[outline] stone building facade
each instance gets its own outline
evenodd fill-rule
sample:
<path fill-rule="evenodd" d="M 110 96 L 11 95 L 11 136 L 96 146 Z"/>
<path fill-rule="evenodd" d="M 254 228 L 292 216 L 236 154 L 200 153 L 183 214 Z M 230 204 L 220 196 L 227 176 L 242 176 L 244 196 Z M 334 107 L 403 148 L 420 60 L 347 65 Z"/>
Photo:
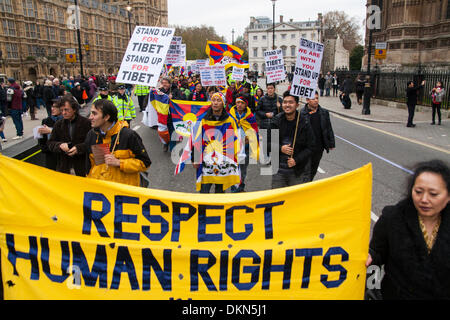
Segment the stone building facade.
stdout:
<path fill-rule="evenodd" d="M 350 55 L 348 50 L 344 48 L 344 41 L 339 36 L 335 39 L 324 39 L 323 43 L 325 46 L 323 58 L 322 63 L 322 70 L 325 75 L 328 71 L 343 70 L 349 70 L 349 57 Z"/>
<path fill-rule="evenodd" d="M 288 21 L 284 21 L 282 16 L 280 16 L 280 22 L 275 24 L 275 47 L 283 49 L 283 55 L 287 73 L 293 71 L 295 67 L 300 38 L 305 38 L 314 41 L 323 43 L 325 45 L 322 63 L 322 72 L 326 72 L 336 70 L 337 68 L 344 69 L 349 67 L 349 52 L 344 48 L 342 39 L 326 39 L 323 37 L 322 18 L 322 14 L 319 13 L 316 21 L 295 21 L 291 19 Z M 264 72 L 265 66 L 264 51 L 272 50 L 273 46 L 273 21 L 267 17 L 250 17 L 250 24 L 246 29 L 244 38 L 248 41 L 248 46 L 250 71 Z"/>
<path fill-rule="evenodd" d="M 450 70 L 450 0 L 367 0 L 367 5 L 378 5 L 381 10 L 381 30 L 373 30 L 371 70 L 377 67 L 381 70 L 392 70 L 408 72 L 415 72 L 419 70 Z M 373 55 L 376 42 L 387 42 L 387 55 L 385 60 L 374 60 Z M 367 57 L 369 37 L 369 30 L 366 29 L 365 48 L 365 55 L 363 59 L 363 69 L 367 71 Z"/>
<path fill-rule="evenodd" d="M 0 49 L 1 53 L 0 62 L 0 73 L 22 80 L 34 80 L 49 75 L 76 75 L 81 74 L 78 51 L 77 33 L 74 27 L 70 28 L 70 21 L 75 21 L 74 0 L 0 0 Z M 167 0 L 135 0 L 114 2 L 106 0 L 78 0 L 80 15 L 80 30 L 83 60 L 83 74 L 98 73 L 114 73 L 118 70 L 130 36 L 129 25 L 132 31 L 136 25 L 161 26 L 168 26 L 168 13 Z M 73 63 L 66 62 L 65 50 L 74 48 L 77 52 L 77 62 Z M 131 7 L 130 16 L 126 8 L 129 2 Z"/>
<path fill-rule="evenodd" d="M 283 54 L 285 65 L 287 72 L 291 72 L 295 67 L 298 48 L 301 37 L 314 41 L 321 42 L 321 24 L 320 20 L 308 21 L 294 21 L 291 19 L 288 21 L 284 21 L 282 16 L 280 16 L 280 21 L 275 24 L 275 49 L 283 49 Z M 265 65 L 264 52 L 273 49 L 273 21 L 267 17 L 250 17 L 250 23 L 245 32 L 245 39 L 248 40 L 249 66 L 249 71 L 258 71 L 260 74 L 265 71 Z"/>

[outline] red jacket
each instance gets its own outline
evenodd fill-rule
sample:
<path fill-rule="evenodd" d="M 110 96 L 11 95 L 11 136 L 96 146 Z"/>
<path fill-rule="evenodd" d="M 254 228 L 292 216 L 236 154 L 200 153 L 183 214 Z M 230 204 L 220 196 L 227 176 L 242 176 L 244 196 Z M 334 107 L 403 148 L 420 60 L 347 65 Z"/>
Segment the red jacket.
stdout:
<path fill-rule="evenodd" d="M 10 110 L 11 109 L 18 110 L 22 110 L 22 97 L 23 93 L 20 87 L 17 83 L 16 84 L 15 82 L 10 85 L 10 88 L 14 89 L 14 94 L 12 100 L 9 105 Z"/>

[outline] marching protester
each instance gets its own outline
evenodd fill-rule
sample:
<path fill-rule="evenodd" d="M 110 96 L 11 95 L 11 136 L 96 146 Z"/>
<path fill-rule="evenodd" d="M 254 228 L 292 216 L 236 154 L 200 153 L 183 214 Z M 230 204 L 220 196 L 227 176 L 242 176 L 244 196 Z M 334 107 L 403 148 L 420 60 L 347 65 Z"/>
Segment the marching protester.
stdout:
<path fill-rule="evenodd" d="M 49 169 L 56 170 L 57 164 L 57 156 L 55 152 L 51 152 L 47 144 L 54 126 L 57 121 L 62 119 L 61 108 L 61 99 L 56 98 L 54 101 L 51 109 L 52 115 L 42 120 L 42 126 L 38 129 L 38 133 L 43 137 L 38 139 L 38 143 L 45 158 L 45 167 Z"/>
<path fill-rule="evenodd" d="M 201 193 L 209 193 L 213 184 L 215 188 L 215 193 L 224 193 L 227 188 L 240 183 L 240 179 L 239 168 L 237 162 L 237 154 L 239 150 L 238 135 L 236 125 L 234 121 L 228 114 L 225 109 L 225 98 L 222 93 L 218 92 L 213 95 L 211 105 L 201 123 L 200 130 L 200 137 L 201 141 L 200 146 L 202 148 L 200 158 L 196 157 L 195 148 L 192 152 L 191 158 L 195 169 L 197 169 L 197 181 L 196 185 L 197 189 Z M 224 138 L 228 138 L 229 143 L 225 143 Z M 229 147 L 230 143 L 234 147 Z"/>
<path fill-rule="evenodd" d="M 117 89 L 118 89 L 118 95 L 114 97 L 113 102 L 118 110 L 118 117 L 119 121 L 126 121 L 130 127 L 132 119 L 136 119 L 136 113 L 134 104 L 130 96 L 126 94 L 126 89 L 125 85 L 119 85 Z"/>
<path fill-rule="evenodd" d="M 14 140 L 23 139 L 23 131 L 22 110 L 23 106 L 22 105 L 22 100 L 23 92 L 19 85 L 16 82 L 14 78 L 8 78 L 9 86 L 6 92 L 7 96 L 7 103 L 10 115 L 12 119 L 16 129 L 16 137 L 12 138 Z"/>
<path fill-rule="evenodd" d="M 34 88 L 34 92 L 36 99 L 36 106 L 39 110 L 41 106 L 45 106 L 43 99 L 43 94 L 44 86 L 42 85 L 42 81 L 37 80 L 35 85 Z"/>
<path fill-rule="evenodd" d="M 248 101 L 251 97 L 246 94 L 243 94 L 236 98 L 236 106 L 232 107 L 229 114 L 235 122 L 238 130 L 239 146 L 240 144 L 238 158 L 241 179 L 240 183 L 231 187 L 231 193 L 245 192 L 245 182 L 250 155 L 256 160 L 258 160 L 259 151 L 258 130 L 256 119 L 248 105 Z"/>
<path fill-rule="evenodd" d="M 195 90 L 192 93 L 191 98 L 190 96 L 190 101 L 208 101 L 208 97 L 207 93 L 205 89 L 199 81 L 195 86 Z"/>
<path fill-rule="evenodd" d="M 272 189 L 285 187 L 309 182 L 311 178 L 311 156 L 315 143 L 315 137 L 308 118 L 301 115 L 297 110 L 299 106 L 299 97 L 291 95 L 289 91 L 286 91 L 283 96 L 282 107 L 283 111 L 276 115 L 271 122 L 272 129 L 279 129 L 279 135 L 278 147 L 279 151 L 279 168 L 277 173 L 272 176 Z"/>
<path fill-rule="evenodd" d="M 324 92 L 326 79 L 325 78 L 322 73 L 321 73 L 319 77 L 318 83 L 318 87 L 320 91 L 320 96 L 323 96 Z"/>
<path fill-rule="evenodd" d="M 445 96 L 445 88 L 443 88 L 442 82 L 438 81 L 435 87 L 431 90 L 432 104 L 432 120 L 431 125 L 435 125 L 435 117 L 437 111 L 438 119 L 438 125 L 441 125 L 441 105 L 443 100 Z"/>
<path fill-rule="evenodd" d="M 142 85 L 136 85 L 134 89 L 134 93 L 137 97 L 138 99 L 138 103 L 140 110 L 140 112 L 143 112 L 145 109 L 144 101 L 146 97 L 147 96 L 148 96 L 150 88 L 148 86 Z"/>
<path fill-rule="evenodd" d="M 325 92 L 325 96 L 330 96 L 330 92 L 332 85 L 332 79 L 331 72 L 328 72 L 326 76 L 325 77 L 325 86 L 324 84 Z"/>
<path fill-rule="evenodd" d="M 407 99 L 408 115 L 407 127 L 414 127 L 417 125 L 413 124 L 413 120 L 415 112 L 415 108 L 417 103 L 418 91 L 424 86 L 425 82 L 425 79 L 419 86 L 415 86 L 413 81 L 409 81 L 407 84 L 406 95 Z"/>
<path fill-rule="evenodd" d="M 256 110 L 258 110 L 258 104 L 260 100 L 264 95 L 264 93 L 263 89 L 259 88 L 256 91 L 255 96 L 254 94 L 255 108 L 255 112 L 254 112 L 256 115 Z"/>
<path fill-rule="evenodd" d="M 266 153 L 269 158 L 271 150 L 271 119 L 283 110 L 281 110 L 282 98 L 276 94 L 276 88 L 274 83 L 269 83 L 266 87 L 267 93 L 259 100 L 257 109 L 256 114 L 260 121 L 260 129 L 267 129 L 267 140 Z"/>
<path fill-rule="evenodd" d="M 424 299 L 450 299 L 450 263 L 449 265 L 450 247 L 449 237 L 450 231 L 450 169 L 448 165 L 438 159 L 418 164 L 410 180 L 407 191 L 407 197 L 393 206 L 384 207 L 381 215 L 374 226 L 366 267 L 372 264 L 378 266 L 385 265 L 385 274 L 381 283 L 381 293 L 383 299 L 407 299 L 411 300 Z"/>
<path fill-rule="evenodd" d="M 57 160 L 56 170 L 60 172 L 69 174 L 73 172 L 78 176 L 86 176 L 86 147 L 84 143 L 87 134 L 91 128 L 90 120 L 79 115 L 80 105 L 72 96 L 68 95 L 61 98 L 61 111 L 63 118 L 55 123 L 49 140 L 47 144 L 50 151 L 56 154 Z"/>
<path fill-rule="evenodd" d="M 329 111 L 323 108 L 319 104 L 319 95 L 317 90 L 313 99 L 306 99 L 307 103 L 300 112 L 301 117 L 308 117 L 309 121 L 314 133 L 315 141 L 311 156 L 311 176 L 310 181 L 313 181 L 318 169 L 324 150 L 328 153 L 335 148 L 335 139 L 329 115 Z"/>
<path fill-rule="evenodd" d="M 106 99 L 99 99 L 93 104 L 89 118 L 92 128 L 87 135 L 85 143 L 89 157 L 87 160 L 87 166 L 88 178 L 111 181 L 136 186 L 140 186 L 140 172 L 144 172 L 151 166 L 151 161 L 140 136 L 133 130 L 125 126 L 123 122 L 118 120 L 118 110 L 112 102 Z"/>

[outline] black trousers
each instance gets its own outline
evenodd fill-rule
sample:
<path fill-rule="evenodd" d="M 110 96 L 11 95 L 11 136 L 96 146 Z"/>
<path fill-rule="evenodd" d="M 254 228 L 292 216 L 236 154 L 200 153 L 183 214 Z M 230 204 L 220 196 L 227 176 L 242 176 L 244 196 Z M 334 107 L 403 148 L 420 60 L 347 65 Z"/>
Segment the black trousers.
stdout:
<path fill-rule="evenodd" d="M 317 172 L 323 153 L 324 150 L 322 149 L 321 151 L 317 150 L 312 153 L 311 158 L 311 174 L 310 181 L 314 181 L 313 180 Z"/>
<path fill-rule="evenodd" d="M 436 112 L 437 110 L 438 120 L 440 124 L 441 122 L 441 103 L 436 104 L 432 103 L 432 123 L 435 123 L 435 118 Z"/>
<path fill-rule="evenodd" d="M 144 111 L 146 107 L 145 105 L 144 107 L 144 101 L 146 96 L 145 95 L 143 96 L 144 95 L 140 95 L 136 97 L 138 97 L 138 102 L 140 109 L 140 111 Z"/>
<path fill-rule="evenodd" d="M 413 120 L 415 111 L 415 108 L 416 104 L 412 104 L 412 103 L 407 105 L 408 107 L 408 120 L 407 125 L 411 125 L 413 124 Z"/>

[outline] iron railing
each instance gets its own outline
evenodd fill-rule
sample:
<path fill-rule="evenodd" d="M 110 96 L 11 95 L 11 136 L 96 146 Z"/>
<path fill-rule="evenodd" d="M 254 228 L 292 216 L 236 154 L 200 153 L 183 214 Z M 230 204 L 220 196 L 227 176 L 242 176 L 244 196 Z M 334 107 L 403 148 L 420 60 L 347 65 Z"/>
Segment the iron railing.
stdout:
<path fill-rule="evenodd" d="M 429 71 L 412 73 L 392 72 L 385 72 L 373 71 L 371 74 L 373 93 L 373 97 L 379 99 L 401 102 L 406 102 L 406 93 L 407 83 L 410 81 L 414 81 L 415 85 L 419 84 L 425 79 L 425 86 L 419 91 L 418 100 L 418 105 L 431 106 L 432 102 L 431 91 L 436 85 L 437 81 L 441 81 L 446 91 L 445 96 L 441 105 L 441 108 L 446 109 L 450 108 L 450 71 Z M 348 74 L 351 78 L 354 84 L 359 74 L 366 75 L 366 72 L 352 71 L 335 71 L 339 79 L 339 86 Z M 353 87 L 353 92 L 356 90 Z"/>

